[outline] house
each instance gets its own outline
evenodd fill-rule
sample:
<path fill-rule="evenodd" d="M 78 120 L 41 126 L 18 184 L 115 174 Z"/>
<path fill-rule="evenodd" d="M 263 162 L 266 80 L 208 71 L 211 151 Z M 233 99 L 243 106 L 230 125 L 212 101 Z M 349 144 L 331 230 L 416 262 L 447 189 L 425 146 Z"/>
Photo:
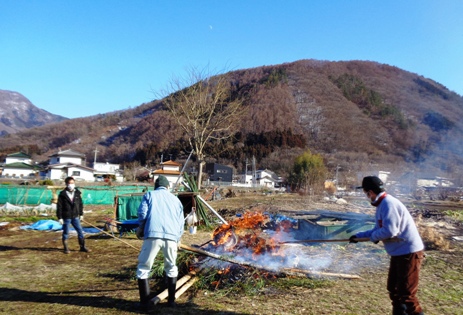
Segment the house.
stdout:
<path fill-rule="evenodd" d="M 15 178 L 32 178 L 36 177 L 39 173 L 40 169 L 39 167 L 32 164 L 31 156 L 25 153 L 21 152 L 16 152 L 6 156 L 5 161 L 1 175 L 2 177 Z"/>
<path fill-rule="evenodd" d="M 32 165 L 32 163 L 31 156 L 23 152 L 18 152 L 14 153 L 7 155 L 5 160 L 5 164 L 9 164 L 18 162 L 27 164 Z"/>
<path fill-rule="evenodd" d="M 49 164 L 58 164 L 71 163 L 79 165 L 85 165 L 85 155 L 76 151 L 70 150 L 71 149 L 68 150 L 60 151 L 57 153 L 50 156 L 50 159 Z"/>
<path fill-rule="evenodd" d="M 46 170 L 46 177 L 52 180 L 64 180 L 66 177 L 71 176 L 77 181 L 95 181 L 94 175 L 95 169 L 85 166 L 85 155 L 76 151 L 70 150 L 66 150 L 64 151 L 60 151 L 57 153 L 50 156 L 50 161 L 48 166 Z"/>
<path fill-rule="evenodd" d="M 120 166 L 119 164 L 103 163 L 94 162 L 93 165 L 94 172 L 94 176 L 96 181 L 107 181 L 112 178 L 113 179 L 119 182 L 123 182 L 123 177 L 120 171 Z"/>
<path fill-rule="evenodd" d="M 231 183 L 233 179 L 233 168 L 231 167 L 215 163 L 206 163 L 205 167 L 205 171 L 209 176 L 209 181 L 215 181 L 225 183 Z"/>
<path fill-rule="evenodd" d="M 273 188 L 280 187 L 282 180 L 279 176 L 272 171 L 266 169 L 264 170 L 259 170 L 255 171 L 255 175 L 251 174 L 254 172 L 249 172 L 246 174 L 241 174 L 236 176 L 236 180 L 237 182 L 236 186 L 255 187 L 262 187 Z"/>
<path fill-rule="evenodd" d="M 181 172 L 180 167 L 181 169 L 182 164 L 169 160 L 170 161 L 162 162 L 161 165 L 161 169 L 156 169 L 158 170 L 153 171 L 152 176 L 153 174 L 153 181 L 154 181 L 161 175 L 165 176 L 168 180 L 170 184 L 170 188 L 173 188 L 176 183 L 179 184 L 183 181 L 183 176 L 181 176 Z"/>
<path fill-rule="evenodd" d="M 255 178 L 256 180 L 256 184 L 259 186 L 271 188 L 278 187 L 281 182 L 281 179 L 272 171 L 266 169 L 264 170 L 258 170 L 257 169 Z"/>

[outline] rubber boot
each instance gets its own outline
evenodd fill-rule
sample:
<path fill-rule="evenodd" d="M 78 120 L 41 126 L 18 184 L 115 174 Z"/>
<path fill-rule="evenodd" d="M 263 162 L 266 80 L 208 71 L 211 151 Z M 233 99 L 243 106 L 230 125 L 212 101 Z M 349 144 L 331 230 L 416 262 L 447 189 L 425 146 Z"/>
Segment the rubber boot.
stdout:
<path fill-rule="evenodd" d="M 143 311 L 148 311 L 150 305 L 149 301 L 150 290 L 149 283 L 149 279 L 138 279 L 138 286 L 140 298 L 140 309 Z"/>
<path fill-rule="evenodd" d="M 398 305 L 393 305 L 393 308 L 392 315 L 406 315 L 406 305 L 404 304 L 400 304 Z"/>
<path fill-rule="evenodd" d="M 176 307 L 175 298 L 176 287 L 177 277 L 169 277 L 167 278 L 168 294 L 168 301 L 167 306 L 170 307 Z"/>
<path fill-rule="evenodd" d="M 83 252 L 90 252 L 90 250 L 88 250 L 85 246 L 85 239 L 78 239 L 80 247 L 80 251 Z"/>
<path fill-rule="evenodd" d="M 64 253 L 67 254 L 71 253 L 70 252 L 68 245 L 68 241 L 63 239 L 62 241 L 64 249 Z"/>

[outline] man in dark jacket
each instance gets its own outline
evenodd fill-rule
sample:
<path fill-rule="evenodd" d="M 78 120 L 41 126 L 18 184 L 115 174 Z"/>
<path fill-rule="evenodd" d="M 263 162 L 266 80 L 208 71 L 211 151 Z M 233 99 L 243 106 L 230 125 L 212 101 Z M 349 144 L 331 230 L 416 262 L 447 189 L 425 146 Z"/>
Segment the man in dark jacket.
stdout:
<path fill-rule="evenodd" d="M 68 245 L 69 231 L 69 226 L 72 224 L 78 235 L 78 240 L 81 252 L 90 252 L 85 246 L 85 241 L 82 228 L 80 222 L 83 218 L 83 204 L 80 190 L 75 188 L 75 182 L 73 177 L 67 177 L 65 180 L 66 188 L 59 193 L 57 207 L 57 216 L 59 221 L 63 226 L 62 240 L 64 248 L 64 253 L 69 254 L 70 252 Z"/>

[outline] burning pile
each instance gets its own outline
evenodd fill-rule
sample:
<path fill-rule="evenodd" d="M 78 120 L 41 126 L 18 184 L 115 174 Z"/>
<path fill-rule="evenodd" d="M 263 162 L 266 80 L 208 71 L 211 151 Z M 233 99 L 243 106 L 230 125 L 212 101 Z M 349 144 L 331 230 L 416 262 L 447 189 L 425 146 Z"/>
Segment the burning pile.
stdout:
<path fill-rule="evenodd" d="M 201 255 L 191 267 L 197 272 L 201 272 L 205 278 L 204 282 L 210 285 L 212 289 L 223 288 L 238 283 L 242 286 L 257 287 L 265 279 L 274 279 L 282 276 L 293 275 L 315 277 L 340 277 L 358 280 L 359 276 L 332 272 L 328 270 L 332 263 L 337 251 L 325 244 L 313 246 L 297 244 L 284 244 L 295 240 L 295 236 L 298 232 L 297 220 L 279 215 L 268 215 L 263 212 L 246 212 L 241 216 L 222 225 L 215 229 L 210 241 L 200 247 L 192 247 L 182 244 L 181 248 Z M 340 263 L 335 269 L 339 269 L 345 263 Z M 341 251 L 345 257 L 345 250 Z"/>
<path fill-rule="evenodd" d="M 271 217 L 260 212 L 246 212 L 243 216 L 232 221 L 228 224 L 223 224 L 216 229 L 213 233 L 213 241 L 209 249 L 215 252 L 230 252 L 245 258 L 249 258 L 254 261 L 259 260 L 260 255 L 268 254 L 272 256 L 281 256 L 280 247 L 277 242 L 279 232 L 283 231 L 287 232 L 291 230 L 292 226 L 292 222 L 288 220 L 282 220 L 278 222 L 271 219 Z M 267 232 L 272 231 L 273 236 L 269 236 Z"/>

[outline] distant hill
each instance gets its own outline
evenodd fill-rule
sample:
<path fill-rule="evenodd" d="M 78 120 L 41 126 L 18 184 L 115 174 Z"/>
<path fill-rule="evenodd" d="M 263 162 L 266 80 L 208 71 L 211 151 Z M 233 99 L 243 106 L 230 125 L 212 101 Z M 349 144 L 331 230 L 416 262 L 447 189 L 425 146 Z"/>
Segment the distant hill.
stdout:
<path fill-rule="evenodd" d="M 255 155 L 258 168 L 268 168 L 284 176 L 289 172 L 294 157 L 307 149 L 324 156 L 328 168 L 332 173 L 338 167 L 340 177 L 352 179 L 360 173 L 383 170 L 393 173 L 427 172 L 436 175 L 457 177 L 463 164 L 463 98 L 435 81 L 388 65 L 366 61 L 333 62 L 313 60 L 301 60 L 295 62 L 233 71 L 229 73 L 233 95 L 244 100 L 244 107 L 247 111 L 239 133 L 230 141 L 212 145 L 208 149 L 208 159 L 233 166 L 241 173 L 245 167 L 245 161 Z M 9 135 L 0 138 L 0 152 L 16 151 L 25 147 L 38 159 L 44 159 L 59 148 L 69 148 L 85 153 L 88 161 L 93 161 L 94 151 L 97 147 L 99 161 L 118 162 L 138 161 L 143 165 L 153 165 L 159 162 L 162 153 L 165 159 L 170 154 L 173 159 L 185 159 L 190 149 L 182 138 L 182 134 L 163 107 L 161 99 L 128 110 L 69 120 L 65 122 L 35 128 Z"/>
<path fill-rule="evenodd" d="M 0 90 L 0 136 L 18 132 L 27 129 L 44 125 L 51 123 L 60 122 L 67 119 L 67 118 L 57 115 L 52 114 L 35 106 L 25 97 L 19 93 L 5 90 Z"/>

